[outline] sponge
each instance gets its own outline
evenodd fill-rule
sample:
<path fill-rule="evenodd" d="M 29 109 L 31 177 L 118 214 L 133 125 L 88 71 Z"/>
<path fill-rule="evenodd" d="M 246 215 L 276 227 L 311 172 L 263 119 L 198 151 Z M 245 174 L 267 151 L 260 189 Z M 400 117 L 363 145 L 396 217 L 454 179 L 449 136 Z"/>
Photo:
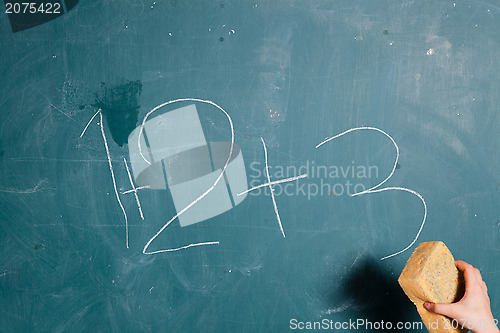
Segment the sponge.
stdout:
<path fill-rule="evenodd" d="M 440 241 L 422 242 L 415 250 L 409 259 L 400 276 L 398 281 L 404 292 L 415 305 L 417 310 L 428 330 L 432 333 L 466 333 L 467 329 L 461 329 L 458 323 L 444 316 L 430 312 L 423 306 L 425 302 L 440 303 L 451 303 L 459 301 L 463 297 L 465 290 L 465 285 L 462 272 L 458 270 L 454 263 L 454 259 L 451 253 L 444 243 Z"/>

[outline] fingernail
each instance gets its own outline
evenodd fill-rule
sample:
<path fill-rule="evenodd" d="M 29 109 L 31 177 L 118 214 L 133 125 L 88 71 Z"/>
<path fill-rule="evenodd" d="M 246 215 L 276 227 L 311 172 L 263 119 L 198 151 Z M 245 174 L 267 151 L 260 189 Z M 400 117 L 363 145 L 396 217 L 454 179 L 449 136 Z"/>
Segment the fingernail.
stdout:
<path fill-rule="evenodd" d="M 430 303 L 428 302 L 427 302 L 423 305 L 427 308 L 431 307 L 430 306 Z"/>

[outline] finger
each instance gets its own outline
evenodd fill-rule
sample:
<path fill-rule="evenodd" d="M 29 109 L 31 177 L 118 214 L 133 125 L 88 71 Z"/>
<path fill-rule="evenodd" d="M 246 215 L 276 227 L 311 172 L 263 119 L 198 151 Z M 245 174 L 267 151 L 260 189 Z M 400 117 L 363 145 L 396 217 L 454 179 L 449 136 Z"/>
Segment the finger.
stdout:
<path fill-rule="evenodd" d="M 483 281 L 481 273 L 479 269 L 477 268 L 475 268 L 476 272 L 475 270 L 478 279 L 482 282 Z"/>
<path fill-rule="evenodd" d="M 453 304 L 431 303 L 427 302 L 423 304 L 425 308 L 430 311 L 439 314 L 444 315 L 451 318 L 455 318 L 457 313 L 457 306 L 459 306 L 455 303 Z"/>
<path fill-rule="evenodd" d="M 466 291 L 470 289 L 468 288 L 472 288 L 482 281 L 481 275 L 478 269 L 469 264 L 465 262 L 460 260 L 455 260 L 455 264 L 459 270 L 463 271 L 465 282 Z"/>
<path fill-rule="evenodd" d="M 470 264 L 464 261 L 460 260 L 455 260 L 455 264 L 457 268 L 461 271 L 465 271 L 468 268 L 472 268 L 474 267 Z"/>

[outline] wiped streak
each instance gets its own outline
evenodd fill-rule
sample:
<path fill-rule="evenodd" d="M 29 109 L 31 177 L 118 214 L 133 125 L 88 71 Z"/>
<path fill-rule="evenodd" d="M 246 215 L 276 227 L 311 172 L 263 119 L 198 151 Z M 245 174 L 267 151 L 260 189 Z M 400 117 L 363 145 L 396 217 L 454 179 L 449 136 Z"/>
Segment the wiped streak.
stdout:
<path fill-rule="evenodd" d="M 285 236 L 286 238 L 283 228 L 282 224 L 278 210 L 275 198 L 274 191 L 271 184 L 269 184 L 270 191 L 272 200 L 273 202 L 274 209 L 280 229 L 284 238 Z M 263 146 L 265 158 L 265 166 L 266 174 L 268 181 L 268 183 L 272 183 L 271 182 L 268 165 L 268 157 L 266 145 L 262 137 L 261 138 L 261 139 Z"/>
<path fill-rule="evenodd" d="M 134 189 L 128 190 L 120 193 L 125 194 L 126 194 L 136 191 L 143 189 L 150 189 L 151 187 L 150 185 L 146 185 L 144 186 L 137 187 Z"/>
<path fill-rule="evenodd" d="M 140 143 L 140 137 L 141 137 L 144 125 L 148 117 L 155 111 L 164 106 L 177 102 L 189 101 L 205 103 L 212 105 L 224 113 L 228 120 L 231 132 L 231 144 L 228 157 L 219 175 L 211 187 L 206 190 L 206 191 L 171 218 L 168 222 L 164 224 L 162 228 L 148 241 L 143 249 L 143 254 L 156 254 L 158 253 L 175 251 L 185 249 L 194 246 L 219 244 L 219 241 L 213 242 L 199 243 L 196 245 L 191 244 L 186 246 L 173 249 L 167 249 L 150 252 L 146 252 L 149 246 L 163 231 L 166 228 L 178 217 L 202 199 L 212 191 L 224 175 L 226 169 L 232 157 L 234 146 L 234 128 L 232 119 L 224 109 L 212 101 L 190 98 L 184 98 L 166 102 L 154 108 L 149 112 L 146 115 L 143 120 L 138 137 L 138 146 L 142 157 L 147 163 L 151 164 L 142 154 Z"/>
<path fill-rule="evenodd" d="M 267 182 L 249 189 L 237 194 L 237 196 L 239 196 L 247 193 L 260 188 L 267 186 L 289 182 L 308 177 L 308 175 L 307 174 L 303 174 L 301 175 L 285 179 L 278 180 L 270 182 Z"/>
<path fill-rule="evenodd" d="M 137 192 L 137 188 L 136 188 L 131 175 L 131 174 L 126 160 L 124 156 L 123 160 L 126 167 L 127 172 L 129 180 L 131 184 L 132 188 L 132 192 L 134 192 L 134 194 L 138 208 L 140 215 L 142 220 L 144 220 L 143 212 L 141 206 L 139 198 Z"/>
<path fill-rule="evenodd" d="M 43 180 L 42 180 L 33 188 L 24 190 L 8 189 L 0 189 L 0 192 L 4 193 L 23 194 L 29 194 L 38 192 L 44 190 L 44 188 L 39 188 L 39 187 L 48 180 L 45 179 Z"/>
<path fill-rule="evenodd" d="M 399 158 L 399 148 L 394 139 L 388 134 L 382 130 L 378 128 L 374 127 L 358 127 L 356 128 L 352 128 L 334 136 L 326 139 L 316 146 L 316 149 L 328 142 L 332 140 L 354 131 L 361 130 L 374 130 L 379 132 L 383 134 L 389 138 L 392 142 L 396 149 L 396 158 L 392 170 L 388 176 L 384 180 L 378 184 L 366 190 L 350 195 L 353 196 L 371 192 L 379 187 L 391 178 L 394 173 L 396 169 Z"/>
<path fill-rule="evenodd" d="M 89 126 L 94 119 L 97 115 L 97 113 L 98 115 L 101 111 L 100 107 L 98 110 L 92 117 L 85 127 L 80 136 L 80 138 L 82 138 L 86 131 Z"/>
<path fill-rule="evenodd" d="M 114 172 L 112 165 L 111 158 L 107 141 L 103 125 L 103 119 L 102 114 L 99 109 L 100 122 L 100 126 L 103 139 L 107 155 L 108 162 L 111 175 L 116 198 L 123 213 L 125 219 L 126 235 L 126 247 L 129 248 L 129 244 L 128 223 L 128 218 L 126 212 L 120 199 L 116 183 Z"/>
<path fill-rule="evenodd" d="M 61 110 L 51 103 L 50 105 L 54 108 L 59 112 L 71 120 L 76 122 L 77 121 L 72 118 L 72 117 L 65 113 Z"/>
<path fill-rule="evenodd" d="M 381 258 L 381 260 L 384 260 L 402 253 L 409 249 L 417 240 L 423 228 L 426 221 L 427 213 L 427 208 L 426 203 L 423 197 L 417 192 L 413 190 L 407 188 L 401 187 L 386 187 L 388 188 L 384 188 L 371 191 L 368 193 L 374 193 L 392 190 L 403 191 L 411 193 L 418 197 L 422 201 L 424 208 L 424 213 L 423 220 L 419 229 L 414 239 L 408 246 L 401 250 L 393 254 Z"/>

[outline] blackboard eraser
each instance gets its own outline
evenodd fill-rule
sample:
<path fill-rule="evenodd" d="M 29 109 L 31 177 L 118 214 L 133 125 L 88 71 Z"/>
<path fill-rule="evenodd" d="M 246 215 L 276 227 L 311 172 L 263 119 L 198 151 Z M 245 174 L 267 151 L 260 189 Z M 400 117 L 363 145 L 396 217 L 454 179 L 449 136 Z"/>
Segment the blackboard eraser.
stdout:
<path fill-rule="evenodd" d="M 466 333 L 468 330 L 460 328 L 447 317 L 428 311 L 424 306 L 424 302 L 441 303 L 451 303 L 459 301 L 463 297 L 465 290 L 465 285 L 462 272 L 455 266 L 455 262 L 452 254 L 443 242 L 439 241 L 433 241 L 420 243 L 407 262 L 398 280 L 399 283 L 405 293 L 415 305 L 420 316 L 430 333 Z"/>

